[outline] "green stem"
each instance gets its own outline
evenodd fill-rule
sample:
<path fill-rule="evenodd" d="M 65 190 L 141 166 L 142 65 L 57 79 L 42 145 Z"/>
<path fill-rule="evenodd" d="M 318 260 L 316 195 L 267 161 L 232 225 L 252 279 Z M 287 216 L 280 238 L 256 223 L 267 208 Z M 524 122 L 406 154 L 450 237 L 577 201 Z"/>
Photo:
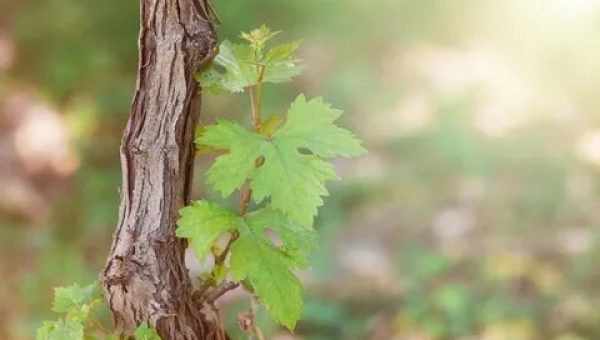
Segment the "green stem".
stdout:
<path fill-rule="evenodd" d="M 262 126 L 261 115 L 262 89 L 262 84 L 264 77 L 266 67 L 263 65 L 257 65 L 258 79 L 257 84 L 247 88 L 251 104 L 251 117 L 254 128 L 256 132 L 260 132 Z M 240 192 L 240 215 L 243 216 L 245 215 L 252 197 L 252 191 L 247 185 L 246 188 Z M 215 258 L 215 265 L 223 265 L 231 247 L 232 243 L 236 241 L 239 236 L 239 232 L 233 232 L 229 241 L 222 253 Z"/>
<path fill-rule="evenodd" d="M 265 65 L 256 64 L 258 77 L 257 80 L 257 84 L 252 86 L 248 87 L 248 91 L 250 99 L 251 105 L 251 117 L 254 128 L 258 133 L 260 130 L 262 125 L 261 116 L 262 94 L 262 87 L 266 68 Z"/>
<path fill-rule="evenodd" d="M 262 95 L 262 87 L 266 66 L 258 64 L 257 67 L 258 76 L 257 80 L 257 84 L 252 86 L 247 89 L 249 94 L 251 105 L 251 118 L 254 128 L 256 132 L 260 132 L 262 125 L 261 113 Z M 248 186 L 241 194 L 240 205 L 240 215 L 243 216 L 246 214 L 249 202 L 251 201 L 252 191 Z"/>
<path fill-rule="evenodd" d="M 259 121 L 259 123 L 261 118 L 260 116 L 260 112 L 262 105 L 262 87 L 266 68 L 265 65 L 257 65 L 258 74 L 258 78 L 257 83 L 255 87 L 256 103 L 256 109 Z M 258 128 L 257 131 L 259 130 Z"/>
<path fill-rule="evenodd" d="M 262 94 L 262 88 L 266 67 L 263 65 L 258 64 L 257 67 L 258 76 L 257 80 L 257 84 L 248 88 L 248 92 L 250 97 L 251 107 L 251 118 L 255 131 L 260 133 L 262 126 L 261 114 Z M 252 320 L 252 326 L 251 333 L 259 340 L 265 340 L 263 333 L 256 324 L 256 315 L 257 303 L 256 298 L 252 295 L 250 312 Z M 242 217 L 246 214 L 249 203 L 251 201 L 252 191 L 248 185 L 245 190 L 241 194 L 240 213 Z M 257 158 L 257 167 L 259 167 L 259 161 Z"/>
<path fill-rule="evenodd" d="M 249 87 L 248 90 L 249 95 L 251 104 L 251 119 L 255 130 L 258 131 L 260 130 L 262 125 L 260 111 L 260 93 L 258 85 L 254 85 L 256 86 Z"/>

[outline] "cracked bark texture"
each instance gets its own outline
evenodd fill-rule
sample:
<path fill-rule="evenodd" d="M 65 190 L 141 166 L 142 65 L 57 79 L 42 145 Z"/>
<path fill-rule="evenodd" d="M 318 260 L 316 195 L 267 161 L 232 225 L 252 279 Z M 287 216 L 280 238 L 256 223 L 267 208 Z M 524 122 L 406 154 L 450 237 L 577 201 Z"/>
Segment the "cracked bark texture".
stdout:
<path fill-rule="evenodd" d="M 207 0 L 140 0 L 140 22 L 138 78 L 130 115 L 124 134 L 120 151 L 123 175 L 119 219 L 102 279 L 108 302 L 118 331 L 130 336 L 140 323 L 145 322 L 156 328 L 163 340 L 198 339 L 227 339 L 218 321 L 212 320 L 192 300 L 192 287 L 184 261 L 186 242 L 175 237 L 176 222 L 179 209 L 189 201 L 194 155 L 193 137 L 197 118 L 193 111 L 198 89 L 193 75 L 214 57 L 216 38 Z"/>

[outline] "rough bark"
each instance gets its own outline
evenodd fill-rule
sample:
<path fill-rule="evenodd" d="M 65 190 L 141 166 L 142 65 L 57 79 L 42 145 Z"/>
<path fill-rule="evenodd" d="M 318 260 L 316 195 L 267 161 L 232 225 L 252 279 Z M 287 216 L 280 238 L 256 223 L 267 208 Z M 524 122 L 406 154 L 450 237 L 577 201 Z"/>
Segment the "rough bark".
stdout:
<path fill-rule="evenodd" d="M 110 253 L 102 278 L 107 298 L 117 329 L 127 336 L 141 323 L 146 322 L 156 328 L 163 340 L 204 339 L 222 339 L 226 337 L 217 323 L 209 319 L 192 300 L 192 287 L 184 261 L 185 241 L 175 237 L 176 221 L 179 209 L 189 201 L 194 156 L 193 137 L 196 120 L 194 105 L 198 89 L 193 75 L 214 56 L 216 39 L 206 0 L 141 0 L 138 78 L 130 115 L 124 134 L 120 151 L 123 175 L 122 180 L 120 213 Z"/>

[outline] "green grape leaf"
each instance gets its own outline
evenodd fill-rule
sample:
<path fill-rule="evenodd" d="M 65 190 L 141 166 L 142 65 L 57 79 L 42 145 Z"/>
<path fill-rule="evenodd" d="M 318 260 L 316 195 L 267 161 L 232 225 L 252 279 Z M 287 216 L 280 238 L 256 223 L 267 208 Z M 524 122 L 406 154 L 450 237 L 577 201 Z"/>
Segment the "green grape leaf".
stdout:
<path fill-rule="evenodd" d="M 216 125 L 206 127 L 205 132 L 196 140 L 196 144 L 209 146 L 214 148 L 230 150 L 228 154 L 219 156 L 207 173 L 207 181 L 215 190 L 219 192 L 225 197 L 229 196 L 232 192 L 243 185 L 255 168 L 255 161 L 260 155 L 261 144 L 264 144 L 264 137 L 258 134 L 251 132 L 239 125 L 230 121 L 219 120 Z"/>
<path fill-rule="evenodd" d="M 328 180 L 337 179 L 335 172 L 331 164 L 311 155 L 303 155 L 294 147 L 286 144 L 277 139 L 273 139 L 263 150 L 262 155 L 265 160 L 263 166 L 255 170 L 251 178 L 251 185 L 253 192 L 253 200 L 257 203 L 261 203 L 265 198 L 270 197 L 272 207 L 283 212 L 296 221 L 306 226 L 311 226 L 319 206 L 323 205 L 322 196 L 327 196 L 328 192 L 324 183 Z"/>
<path fill-rule="evenodd" d="M 41 327 L 37 331 L 36 336 L 36 340 L 84 340 L 84 325 L 80 322 L 73 320 L 59 320 L 57 321 L 45 321 Z"/>
<path fill-rule="evenodd" d="M 248 227 L 241 227 L 239 239 L 235 241 L 231 249 L 231 274 L 236 281 L 248 280 L 251 284 L 255 293 L 266 307 L 272 318 L 292 331 L 301 315 L 303 304 L 301 283 L 290 270 L 290 261 L 286 255 L 278 249 L 262 234 L 252 230 Z"/>
<path fill-rule="evenodd" d="M 236 229 L 242 222 L 241 218 L 230 211 L 213 203 L 205 201 L 195 201 L 192 205 L 185 207 L 180 210 L 180 218 L 177 223 L 178 225 L 176 232 L 177 237 L 186 238 L 190 241 L 190 244 L 197 257 L 201 259 L 208 253 L 212 245 L 221 234 L 230 230 Z"/>
<path fill-rule="evenodd" d="M 136 329 L 135 334 L 135 339 L 138 340 L 161 340 L 160 336 L 157 333 L 153 328 L 149 327 L 147 323 L 143 323 Z"/>
<path fill-rule="evenodd" d="M 97 297 L 97 284 L 94 283 L 84 287 L 81 287 L 76 283 L 68 287 L 61 287 L 55 288 L 54 300 L 52 310 L 59 313 L 67 313 L 79 309 L 83 306 L 91 303 L 93 299 Z"/>
<path fill-rule="evenodd" d="M 208 172 L 208 182 L 226 197 L 249 178 L 255 203 L 260 203 L 270 196 L 272 207 L 281 211 L 294 220 L 306 226 L 311 226 L 319 206 L 323 204 L 322 196 L 327 196 L 325 182 L 336 178 L 335 172 L 331 164 L 321 159 L 337 156 L 356 156 L 365 152 L 359 141 L 347 130 L 337 127 L 332 123 L 341 115 L 341 111 L 333 109 L 319 98 L 308 101 L 301 94 L 294 102 L 289 110 L 286 123 L 269 138 L 246 130 L 236 123 L 220 121 L 215 125 L 207 127 L 204 133 L 196 142 L 211 147 L 229 150 L 228 154 L 218 157 L 214 164 Z M 263 161 L 260 166 L 256 167 L 259 156 Z"/>
<path fill-rule="evenodd" d="M 298 148 L 305 148 L 317 155 L 326 158 L 341 156 L 346 157 L 352 157 L 362 155 L 367 151 L 361 146 L 361 142 L 348 130 L 336 126 L 334 122 L 342 115 L 343 111 L 332 108 L 329 104 L 325 103 L 322 98 L 317 98 L 307 101 L 304 95 L 299 95 L 292 104 L 288 112 L 286 124 L 274 135 L 274 138 L 285 141 L 286 144 L 290 144 Z"/>
<path fill-rule="evenodd" d="M 314 230 L 306 228 L 290 219 L 281 212 L 269 207 L 250 213 L 246 216 L 246 221 L 249 227 L 259 234 L 263 235 L 268 228 L 274 231 L 281 240 L 282 244 L 279 248 L 285 254 L 289 257 L 295 267 L 300 268 L 308 267 L 310 254 L 315 250 L 318 244 L 318 235 Z"/>

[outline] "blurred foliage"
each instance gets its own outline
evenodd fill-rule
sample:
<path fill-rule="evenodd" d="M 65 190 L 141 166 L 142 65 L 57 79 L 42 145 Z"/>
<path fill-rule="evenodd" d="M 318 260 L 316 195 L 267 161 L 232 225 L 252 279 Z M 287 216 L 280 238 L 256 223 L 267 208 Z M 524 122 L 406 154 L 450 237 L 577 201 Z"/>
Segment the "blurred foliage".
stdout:
<path fill-rule="evenodd" d="M 302 275 L 308 288 L 305 314 L 294 337 L 302 339 L 537 340 L 588 340 L 600 338 L 599 206 L 600 182 L 600 119 L 597 93 L 600 70 L 600 3 L 596 0 L 501 1 L 317 0 L 298 1 L 252 0 L 235 2 L 214 0 L 223 23 L 219 28 L 220 37 L 236 41 L 236 34 L 263 23 L 286 32 L 286 39 L 305 38 L 300 53 L 307 71 L 288 88 L 267 87 L 264 113 L 282 112 L 297 92 L 327 97 L 337 107 L 347 108 L 345 125 L 358 131 L 371 154 L 355 161 L 341 161 L 335 164 L 346 181 L 335 185 L 317 223 L 324 240 L 310 270 Z M 94 280 L 103 264 L 117 216 L 120 179 L 118 147 L 135 82 L 138 1 L 0 0 L 0 187 L 26 182 L 39 189 L 44 200 L 35 201 L 25 216 L 0 209 L 0 271 L 5 282 L 0 288 L 0 339 L 31 339 L 42 320 L 55 318 L 50 311 L 53 287 Z M 31 101 L 58 112 L 77 160 L 74 172 L 62 177 L 8 167 L 25 159 L 19 140 L 13 122 L 26 114 L 9 105 L 24 92 Z M 210 124 L 218 116 L 235 116 L 249 110 L 246 100 L 206 94 L 201 122 Z M 223 315 L 235 339 L 239 338 L 235 315 L 247 307 L 247 300 L 232 298 Z M 273 337 L 286 333 L 259 314 L 262 328 Z M 199 156 L 197 170 L 200 177 L 209 162 Z M 215 195 L 196 184 L 195 197 Z M 21 152 L 15 161 L 5 157 L 14 149 Z M 9 190 L 0 201 L 21 197 Z"/>

